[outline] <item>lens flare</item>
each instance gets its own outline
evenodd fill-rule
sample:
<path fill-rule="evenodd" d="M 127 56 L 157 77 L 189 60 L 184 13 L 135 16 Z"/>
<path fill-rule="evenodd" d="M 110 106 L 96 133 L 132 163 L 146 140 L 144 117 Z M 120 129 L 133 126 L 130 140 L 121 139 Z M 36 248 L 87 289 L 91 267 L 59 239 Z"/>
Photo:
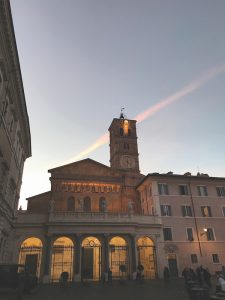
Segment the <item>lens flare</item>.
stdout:
<path fill-rule="evenodd" d="M 142 122 L 143 121 L 147 118 L 153 115 L 164 108 L 173 103 L 192 93 L 200 88 L 204 85 L 210 80 L 219 75 L 225 72 L 225 64 L 223 64 L 218 67 L 213 67 L 215 68 L 211 69 L 202 76 L 198 78 L 189 84 L 179 91 L 175 93 L 170 96 L 163 99 L 154 105 L 150 107 L 141 113 L 137 115 L 134 119 L 138 122 Z M 106 133 L 100 137 L 96 142 L 86 149 L 78 154 L 78 155 L 69 160 L 69 162 L 79 160 L 84 157 L 88 154 L 92 152 L 96 149 L 110 141 L 109 140 L 109 138 L 108 133 Z"/>

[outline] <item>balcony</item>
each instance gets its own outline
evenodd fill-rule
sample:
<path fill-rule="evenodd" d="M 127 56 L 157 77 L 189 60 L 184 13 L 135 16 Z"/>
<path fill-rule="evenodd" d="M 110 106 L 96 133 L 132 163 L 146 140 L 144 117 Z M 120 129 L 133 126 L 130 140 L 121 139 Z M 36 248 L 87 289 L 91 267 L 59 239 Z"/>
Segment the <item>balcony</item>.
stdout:
<path fill-rule="evenodd" d="M 60 211 L 61 212 L 54 212 L 49 215 L 49 222 L 65 223 L 69 222 L 70 223 L 88 223 L 92 224 L 96 223 L 115 224 L 140 224 L 144 225 L 144 224 L 148 225 L 152 224 L 153 225 L 161 225 L 161 219 L 159 216 L 155 215 L 140 215 L 128 213 L 111 213 L 89 212 L 67 212 L 69 211 L 64 212 Z"/>

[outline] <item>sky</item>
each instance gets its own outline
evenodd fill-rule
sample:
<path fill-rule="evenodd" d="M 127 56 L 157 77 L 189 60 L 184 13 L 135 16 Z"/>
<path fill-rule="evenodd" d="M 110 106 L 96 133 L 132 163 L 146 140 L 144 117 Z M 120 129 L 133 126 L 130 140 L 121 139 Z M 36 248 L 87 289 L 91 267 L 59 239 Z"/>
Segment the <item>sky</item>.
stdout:
<path fill-rule="evenodd" d="M 146 175 L 153 172 L 166 173 L 170 171 L 180 175 L 190 171 L 194 176 L 198 172 L 207 173 L 211 176 L 225 177 L 225 120 L 224 116 L 225 108 L 225 0 L 49 0 L 11 0 L 11 6 L 31 131 L 32 155 L 25 163 L 19 205 L 26 209 L 26 198 L 50 190 L 50 185 L 48 169 L 89 157 L 109 166 L 109 146 L 106 134 L 113 118 L 118 118 L 122 107 L 127 118 L 138 120 L 137 127 L 140 171 Z"/>

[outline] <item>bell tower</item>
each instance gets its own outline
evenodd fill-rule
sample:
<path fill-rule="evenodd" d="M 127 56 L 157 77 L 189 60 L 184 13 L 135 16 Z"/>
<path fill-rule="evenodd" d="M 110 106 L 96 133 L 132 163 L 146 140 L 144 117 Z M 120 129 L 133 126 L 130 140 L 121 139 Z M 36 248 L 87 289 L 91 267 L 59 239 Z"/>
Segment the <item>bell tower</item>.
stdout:
<path fill-rule="evenodd" d="M 136 124 L 136 120 L 129 120 L 125 118 L 123 113 L 121 111 L 120 118 L 114 118 L 109 128 L 110 136 L 110 164 L 113 169 L 118 169 L 131 172 L 140 173 L 139 169 L 138 148 L 137 143 Z"/>

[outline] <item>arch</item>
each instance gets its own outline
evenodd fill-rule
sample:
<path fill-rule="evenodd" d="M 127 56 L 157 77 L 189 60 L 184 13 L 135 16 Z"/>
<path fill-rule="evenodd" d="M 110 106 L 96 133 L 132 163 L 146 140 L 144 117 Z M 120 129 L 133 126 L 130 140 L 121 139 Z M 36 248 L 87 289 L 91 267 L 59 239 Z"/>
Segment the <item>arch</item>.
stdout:
<path fill-rule="evenodd" d="M 91 236 L 84 238 L 82 242 L 82 255 L 81 259 L 82 263 L 81 262 L 81 267 L 82 273 L 81 271 L 82 280 L 92 280 L 96 281 L 101 279 L 101 260 L 102 262 L 101 255 L 102 251 L 101 250 L 101 243 L 98 238 Z"/>
<path fill-rule="evenodd" d="M 118 278 L 123 277 L 128 275 L 129 271 L 128 249 L 128 247 L 127 243 L 125 239 L 119 236 L 112 237 L 109 243 L 109 265 L 112 272 L 113 279 L 114 278 Z M 123 268 L 125 271 L 122 272 Z M 126 267 L 121 267 L 121 266 L 125 266 Z"/>
<path fill-rule="evenodd" d="M 149 237 L 145 236 L 143 237 L 138 238 L 137 242 L 137 246 L 154 246 L 154 242 Z"/>
<path fill-rule="evenodd" d="M 68 272 L 69 276 L 69 281 L 72 281 L 73 269 L 74 260 L 73 262 L 74 254 L 74 246 L 73 241 L 69 238 L 64 236 L 58 238 L 54 241 L 52 249 L 51 270 L 51 281 L 54 282 L 58 282 L 61 274 L 63 272 Z"/>
<path fill-rule="evenodd" d="M 124 131 L 122 127 L 120 127 L 120 132 L 119 130 L 120 136 L 122 136 L 124 135 Z"/>
<path fill-rule="evenodd" d="M 89 198 L 88 196 L 84 198 L 83 206 L 84 212 L 90 212 L 91 210 L 91 201 L 90 196 Z"/>
<path fill-rule="evenodd" d="M 100 197 L 99 202 L 99 212 L 105 212 L 106 210 L 106 201 L 105 197 Z"/>
<path fill-rule="evenodd" d="M 157 273 L 156 252 L 153 240 L 146 236 L 142 236 L 144 237 L 139 237 L 136 243 L 137 247 L 138 257 L 138 265 L 142 265 L 144 267 L 143 272 L 145 278 L 152 279 L 156 278 L 157 274 Z"/>
<path fill-rule="evenodd" d="M 75 200 L 73 196 L 69 196 L 71 197 L 68 197 L 67 202 L 67 210 L 70 211 L 74 211 L 75 209 Z"/>
<path fill-rule="evenodd" d="M 41 260 L 42 254 L 42 249 L 43 247 L 42 242 L 39 238 L 35 237 L 29 237 L 23 241 L 20 248 L 19 259 L 18 263 L 22 265 L 25 265 L 25 270 L 29 272 L 29 273 L 38 277 L 39 279 L 40 275 Z"/>

